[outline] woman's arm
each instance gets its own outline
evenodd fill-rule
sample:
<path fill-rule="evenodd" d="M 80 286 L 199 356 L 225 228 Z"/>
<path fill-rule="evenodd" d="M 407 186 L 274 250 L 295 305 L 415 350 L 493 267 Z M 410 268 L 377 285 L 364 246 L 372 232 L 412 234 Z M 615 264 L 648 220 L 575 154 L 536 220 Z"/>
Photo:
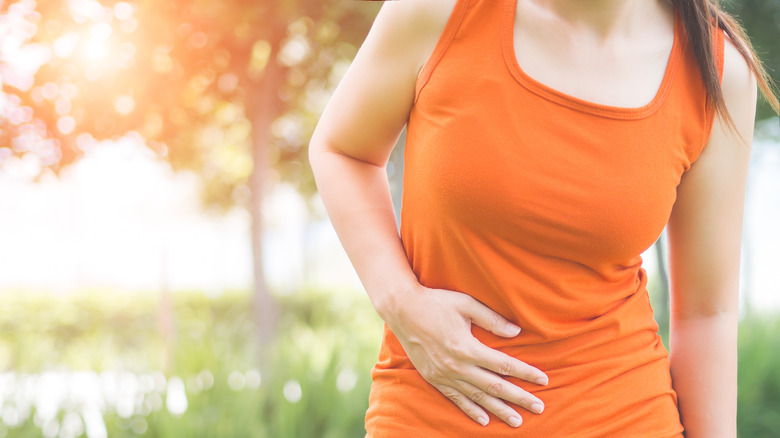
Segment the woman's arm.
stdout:
<path fill-rule="evenodd" d="M 413 103 L 414 91 L 419 69 L 431 53 L 447 19 L 440 11 L 455 4 L 452 0 L 385 2 L 360 50 L 330 100 L 316 128 L 309 146 L 309 157 L 319 192 L 335 230 L 377 312 L 398 338 L 412 363 L 424 378 L 474 420 L 483 424 L 488 422 L 487 409 L 511 425 L 519 425 L 520 416 L 502 400 L 507 400 L 529 409 L 541 400 L 501 377 L 508 374 L 531 382 L 546 377 L 542 372 L 510 356 L 481 344 L 471 333 L 471 324 L 476 324 L 498 335 L 512 337 L 520 331 L 498 314 L 471 297 L 460 292 L 426 288 L 419 283 L 410 266 L 397 231 L 385 168 L 389 156 L 406 122 Z"/>
<path fill-rule="evenodd" d="M 668 225 L 671 294 L 670 355 L 673 386 L 677 393 L 680 413 L 687 438 L 736 437 L 737 385 L 737 344 L 738 298 L 742 224 L 746 183 L 750 159 L 750 144 L 752 140 L 757 92 L 756 82 L 743 59 L 727 38 L 725 46 L 722 86 L 725 102 L 739 135 L 729 130 L 725 123 L 716 117 L 709 141 L 698 159 L 684 175 L 678 188 L 678 195 Z"/>

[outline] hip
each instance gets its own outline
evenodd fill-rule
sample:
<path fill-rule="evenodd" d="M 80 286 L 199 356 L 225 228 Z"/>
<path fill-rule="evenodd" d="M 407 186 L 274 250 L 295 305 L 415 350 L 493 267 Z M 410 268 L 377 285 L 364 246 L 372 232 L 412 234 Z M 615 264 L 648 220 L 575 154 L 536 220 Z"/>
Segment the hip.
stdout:
<path fill-rule="evenodd" d="M 632 355 L 597 359 L 589 362 L 555 368 L 542 368 L 551 380 L 547 386 L 539 386 L 510 377 L 506 379 L 539 397 L 545 404 L 545 410 L 540 414 L 534 414 L 512 403 L 507 403 L 523 417 L 523 424 L 517 429 L 510 427 L 491 413 L 488 425 L 483 427 L 472 420 L 434 387 L 424 380 L 414 367 L 400 359 L 380 361 L 370 370 L 373 379 L 365 421 L 368 438 L 394 438 L 414 436 L 437 437 L 561 437 L 592 438 L 629 436 L 639 438 L 682 437 L 683 430 L 677 406 L 677 396 L 672 386 L 667 355 L 656 348 L 638 356 L 636 351 Z"/>

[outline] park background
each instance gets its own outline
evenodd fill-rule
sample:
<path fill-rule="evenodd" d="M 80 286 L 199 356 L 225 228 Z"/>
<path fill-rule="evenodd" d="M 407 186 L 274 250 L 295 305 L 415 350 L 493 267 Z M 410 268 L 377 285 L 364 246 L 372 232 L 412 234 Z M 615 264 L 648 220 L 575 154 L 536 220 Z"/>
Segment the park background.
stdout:
<path fill-rule="evenodd" d="M 382 327 L 329 222 L 316 190 L 307 160 L 308 139 L 326 103 L 368 31 L 382 3 L 341 0 L 184 1 L 0 0 L 0 437 L 362 437 L 371 367 L 376 359 Z M 780 428 L 780 266 L 780 125 L 764 103 L 760 103 L 744 220 L 739 371 L 739 437 L 776 437 Z M 737 0 L 725 5 L 743 23 L 776 82 L 780 71 L 780 0 Z M 642 256 L 650 278 L 648 288 L 664 340 L 669 316 L 663 237 Z M 386 166 L 399 218 L 404 134 Z"/>

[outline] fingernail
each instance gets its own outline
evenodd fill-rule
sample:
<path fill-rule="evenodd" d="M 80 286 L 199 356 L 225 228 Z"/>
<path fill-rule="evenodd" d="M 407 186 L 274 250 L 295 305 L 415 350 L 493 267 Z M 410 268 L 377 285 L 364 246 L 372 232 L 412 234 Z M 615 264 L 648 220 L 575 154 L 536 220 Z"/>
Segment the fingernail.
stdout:
<path fill-rule="evenodd" d="M 511 416 L 510 418 L 509 416 L 508 423 L 513 427 L 517 427 L 521 424 L 521 420 L 520 417 L 515 416 Z"/>
<path fill-rule="evenodd" d="M 486 426 L 488 423 L 488 419 L 484 417 L 478 417 L 477 419 L 478 423 L 482 425 L 482 426 Z"/>
<path fill-rule="evenodd" d="M 548 378 L 546 377 L 538 377 L 535 382 L 538 384 L 543 385 L 547 385 L 548 383 Z"/>
<path fill-rule="evenodd" d="M 540 403 L 533 403 L 530 408 L 531 408 L 531 411 L 536 413 L 538 414 L 542 412 L 544 408 L 544 406 Z"/>
<path fill-rule="evenodd" d="M 521 328 L 514 324 L 509 322 L 507 322 L 506 327 L 507 332 L 515 336 L 520 333 L 521 329 Z"/>

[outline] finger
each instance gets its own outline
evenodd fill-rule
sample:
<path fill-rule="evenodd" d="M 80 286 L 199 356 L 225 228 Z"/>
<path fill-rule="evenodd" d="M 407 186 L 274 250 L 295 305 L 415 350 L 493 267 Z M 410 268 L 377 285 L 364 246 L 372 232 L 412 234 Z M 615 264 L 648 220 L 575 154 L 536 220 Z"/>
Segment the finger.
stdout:
<path fill-rule="evenodd" d="M 489 416 L 480 406 L 467 396 L 452 387 L 441 385 L 434 385 L 439 391 L 449 399 L 470 418 L 483 426 L 487 425 L 489 420 Z"/>
<path fill-rule="evenodd" d="M 458 381 L 459 386 L 456 389 L 467 396 L 473 402 L 483 407 L 494 414 L 503 421 L 513 427 L 518 427 L 522 422 L 522 416 L 500 399 L 489 394 L 485 391 L 465 381 Z"/>
<path fill-rule="evenodd" d="M 485 393 L 498 399 L 509 401 L 534 413 L 539 414 L 544 410 L 544 404 L 541 399 L 503 378 L 491 372 L 484 370 L 479 370 L 463 376 L 460 380 L 479 389 Z"/>
<path fill-rule="evenodd" d="M 470 318 L 473 323 L 497 335 L 505 337 L 513 337 L 518 335 L 521 330 L 518 326 L 512 323 L 496 312 L 475 299 L 469 297 L 464 309 L 464 314 Z"/>
<path fill-rule="evenodd" d="M 540 370 L 505 353 L 491 348 L 481 343 L 475 349 L 477 364 L 484 368 L 499 374 L 503 375 L 516 377 L 527 381 L 541 385 L 547 385 L 549 381 L 548 376 Z"/>

